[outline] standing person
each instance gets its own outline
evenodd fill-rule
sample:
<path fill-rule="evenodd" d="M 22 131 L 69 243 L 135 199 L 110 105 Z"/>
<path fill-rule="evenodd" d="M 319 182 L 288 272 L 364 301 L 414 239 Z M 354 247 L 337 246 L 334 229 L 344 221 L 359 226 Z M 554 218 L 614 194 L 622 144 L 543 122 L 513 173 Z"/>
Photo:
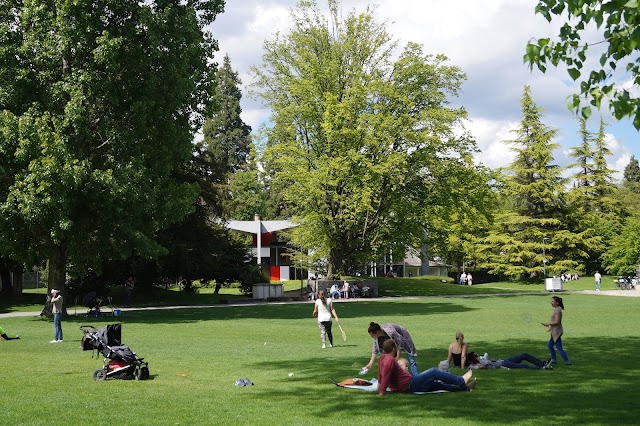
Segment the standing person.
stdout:
<path fill-rule="evenodd" d="M 415 346 L 409 333 L 405 328 L 397 324 L 387 323 L 380 325 L 372 321 L 367 331 L 373 340 L 372 354 L 369 363 L 362 369 L 369 370 L 372 366 L 376 356 L 382 352 L 382 348 L 385 341 L 391 339 L 395 341 L 399 349 L 405 352 L 409 361 L 410 365 L 411 374 L 416 375 L 419 373 L 415 358 L 417 354 Z M 400 351 L 398 351 L 397 358 L 400 358 Z"/>
<path fill-rule="evenodd" d="M 333 306 L 332 298 L 326 298 L 324 290 L 320 290 L 314 305 L 313 316 L 317 317 L 321 335 L 322 349 L 326 348 L 326 337 L 329 337 L 329 346 L 333 348 L 333 337 L 331 328 L 332 326 L 331 315 L 333 315 L 339 324 L 339 318 Z"/>
<path fill-rule="evenodd" d="M 63 341 L 63 335 L 61 323 L 63 299 L 58 289 L 52 289 L 51 294 L 52 311 L 54 318 L 54 340 L 50 341 L 50 343 L 57 343 Z"/>
<path fill-rule="evenodd" d="M 472 374 L 472 370 L 467 371 L 464 376 L 459 376 L 433 368 L 419 374 L 412 375 L 405 370 L 399 365 L 397 360 L 400 350 L 393 339 L 387 339 L 383 345 L 383 350 L 384 354 L 380 357 L 378 364 L 378 395 L 384 395 L 388 387 L 391 392 L 430 392 L 439 390 L 454 391 L 471 391 L 475 386 L 475 380 L 471 381 Z"/>
<path fill-rule="evenodd" d="M 463 271 L 463 272 L 460 277 L 460 285 L 464 285 L 466 284 L 467 276 L 466 272 Z"/>
<path fill-rule="evenodd" d="M 566 365 L 572 365 L 562 346 L 561 337 L 563 333 L 562 320 L 564 305 L 561 297 L 555 296 L 551 297 L 551 305 L 554 309 L 549 323 L 542 323 L 542 325 L 548 327 L 548 330 L 551 334 L 550 338 L 547 345 L 551 355 L 551 363 L 556 363 L 556 354 L 553 346 L 558 349 L 558 351 L 564 360 Z"/>
<path fill-rule="evenodd" d="M 598 270 L 595 274 L 594 276 L 595 280 L 595 289 L 598 293 L 600 290 L 600 289 L 602 277 Z"/>
<path fill-rule="evenodd" d="M 468 273 L 467 276 L 467 285 L 471 286 L 473 283 L 473 278 L 471 273 Z"/>
<path fill-rule="evenodd" d="M 342 289 L 341 297 L 347 299 L 348 299 L 349 295 L 349 289 L 350 291 L 349 284 L 347 281 L 344 281 Z"/>
<path fill-rule="evenodd" d="M 464 368 L 467 364 L 467 354 L 468 346 L 464 339 L 464 334 L 460 331 L 456 331 L 455 341 L 450 344 L 448 350 L 448 354 L 447 361 L 449 364 L 459 368 Z"/>
<path fill-rule="evenodd" d="M 3 328 L 0 325 L 0 336 L 5 340 L 12 340 L 19 339 L 19 336 L 17 335 L 14 337 L 13 338 L 8 336 Z"/>

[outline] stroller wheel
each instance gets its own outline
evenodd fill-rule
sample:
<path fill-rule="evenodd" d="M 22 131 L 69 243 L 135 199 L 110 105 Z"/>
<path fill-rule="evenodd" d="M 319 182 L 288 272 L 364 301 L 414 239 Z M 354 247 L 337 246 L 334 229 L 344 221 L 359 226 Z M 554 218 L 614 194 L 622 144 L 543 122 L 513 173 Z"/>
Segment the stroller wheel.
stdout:
<path fill-rule="evenodd" d="M 94 372 L 93 377 L 95 381 L 103 381 L 105 380 L 107 376 L 107 372 L 103 369 L 99 369 Z"/>
<path fill-rule="evenodd" d="M 149 369 L 145 366 L 142 367 L 136 370 L 135 375 L 135 379 L 138 380 L 145 380 L 149 378 Z"/>

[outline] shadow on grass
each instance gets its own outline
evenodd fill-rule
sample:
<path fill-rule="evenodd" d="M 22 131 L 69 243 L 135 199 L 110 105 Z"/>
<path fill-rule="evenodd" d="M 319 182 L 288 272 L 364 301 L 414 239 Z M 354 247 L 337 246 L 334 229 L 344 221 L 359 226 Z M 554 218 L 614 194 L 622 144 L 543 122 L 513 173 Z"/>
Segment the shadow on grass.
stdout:
<path fill-rule="evenodd" d="M 247 306 L 198 308 L 173 309 L 167 310 L 125 311 L 121 317 L 102 316 L 97 318 L 85 317 L 83 311 L 76 316 L 72 314 L 64 318 L 64 321 L 79 324 L 89 324 L 93 323 L 104 324 L 116 322 L 129 323 L 147 323 L 151 324 L 166 323 L 182 323 L 215 320 L 262 319 L 266 320 L 275 319 L 297 319 L 311 317 L 313 309 L 313 303 L 306 304 L 291 304 Z M 434 315 L 467 312 L 475 310 L 452 301 L 431 301 L 420 303 L 403 300 L 396 302 L 382 302 L 378 301 L 336 304 L 336 309 L 340 318 L 346 318 L 371 317 L 374 311 L 376 317 L 393 316 Z"/>
<path fill-rule="evenodd" d="M 431 395 L 388 395 L 380 398 L 373 392 L 338 388 L 331 383 L 331 378 L 340 381 L 354 376 L 353 368 L 348 368 L 352 360 L 313 358 L 294 360 L 266 360 L 253 365 L 258 369 L 289 369 L 310 380 L 290 380 L 292 393 L 302 400 L 313 401 L 317 399 L 319 390 L 336 398 L 325 398 L 321 409 L 311 404 L 305 406 L 305 415 L 322 418 L 331 413 L 354 419 L 359 415 L 371 415 L 377 413 L 382 417 L 391 409 L 395 418 L 437 420 L 491 424 L 637 424 L 636 395 L 635 390 L 640 367 L 634 363 L 625 363 L 624 369 L 611 364 L 617 360 L 631 360 L 635 348 L 640 346 L 640 338 L 601 338 L 596 339 L 586 338 L 570 339 L 570 348 L 576 348 L 576 354 L 569 353 L 574 365 L 566 366 L 561 362 L 553 371 L 539 370 L 484 370 L 473 372 L 478 379 L 478 388 L 472 393 L 455 393 Z M 543 358 L 549 357 L 544 342 L 514 339 L 500 344 L 494 343 L 484 349 L 498 357 L 509 357 L 532 347 L 539 348 L 533 355 Z M 256 392 L 266 400 L 282 397 L 282 391 L 273 392 L 257 383 Z M 425 364 L 426 357 L 418 357 L 419 365 Z M 453 374 L 463 374 L 464 370 L 456 369 Z"/>

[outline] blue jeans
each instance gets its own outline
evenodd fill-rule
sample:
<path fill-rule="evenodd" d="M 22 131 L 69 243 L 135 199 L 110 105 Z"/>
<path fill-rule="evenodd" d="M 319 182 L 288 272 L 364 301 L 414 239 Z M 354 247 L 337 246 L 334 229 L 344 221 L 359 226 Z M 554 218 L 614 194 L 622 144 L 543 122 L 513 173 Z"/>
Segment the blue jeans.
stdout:
<path fill-rule="evenodd" d="M 61 324 L 61 315 L 60 313 L 56 313 L 55 315 L 54 313 L 54 331 L 55 335 L 54 339 L 57 340 L 63 340 L 63 334 Z"/>
<path fill-rule="evenodd" d="M 596 290 L 600 290 L 601 283 L 600 281 L 596 281 Z"/>
<path fill-rule="evenodd" d="M 406 355 L 410 364 L 410 370 L 412 375 L 415 376 L 419 374 L 419 372 L 416 361 L 414 356 L 407 353 Z"/>
<path fill-rule="evenodd" d="M 515 369 L 520 368 L 539 369 L 543 367 L 544 362 L 537 358 L 529 354 L 525 353 L 521 353 L 509 358 L 503 360 L 503 367 L 511 368 Z M 525 364 L 521 361 L 526 361 L 531 364 Z"/>
<path fill-rule="evenodd" d="M 555 346 L 565 362 L 569 365 L 570 361 L 562 346 L 562 344 L 561 337 L 560 337 L 554 342 L 553 338 L 550 338 L 550 339 L 547 346 L 550 352 L 552 361 L 556 363 L 556 354 L 554 348 L 554 344 Z"/>
<path fill-rule="evenodd" d="M 444 372 L 436 368 L 430 368 L 429 370 L 413 376 L 410 382 L 410 392 L 430 392 L 439 390 L 456 391 L 466 391 L 467 388 L 463 377 Z"/>

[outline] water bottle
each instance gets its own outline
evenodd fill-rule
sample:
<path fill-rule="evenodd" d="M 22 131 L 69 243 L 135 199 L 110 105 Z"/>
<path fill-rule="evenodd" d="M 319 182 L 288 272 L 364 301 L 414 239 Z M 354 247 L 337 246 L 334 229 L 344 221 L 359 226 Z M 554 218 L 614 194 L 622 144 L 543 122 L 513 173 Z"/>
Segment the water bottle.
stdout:
<path fill-rule="evenodd" d="M 369 370 L 369 369 L 365 367 L 361 369 L 359 373 L 359 375 L 363 375 L 367 373 Z"/>

